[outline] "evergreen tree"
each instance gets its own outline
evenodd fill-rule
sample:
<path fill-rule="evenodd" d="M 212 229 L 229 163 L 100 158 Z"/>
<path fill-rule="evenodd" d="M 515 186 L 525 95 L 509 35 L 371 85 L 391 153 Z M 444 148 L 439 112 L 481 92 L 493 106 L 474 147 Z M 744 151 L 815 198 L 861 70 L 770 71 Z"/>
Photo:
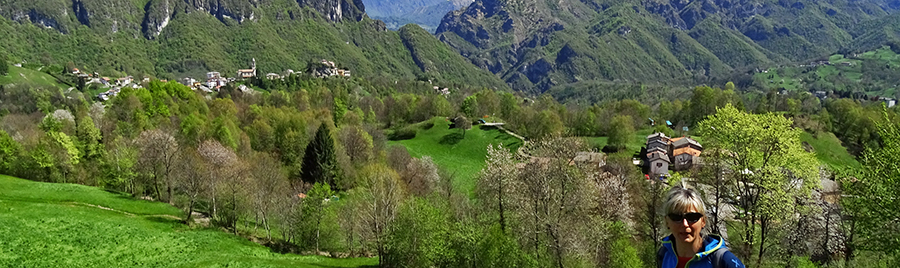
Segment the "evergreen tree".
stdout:
<path fill-rule="evenodd" d="M 7 56 L 3 54 L 0 54 L 0 75 L 7 75 L 9 67 L 8 68 Z"/>
<path fill-rule="evenodd" d="M 307 147 L 304 155 L 301 170 L 301 179 L 310 183 L 326 183 L 334 187 L 334 180 L 339 174 L 335 151 L 335 146 L 330 131 L 324 122 L 318 129 L 314 138 Z"/>

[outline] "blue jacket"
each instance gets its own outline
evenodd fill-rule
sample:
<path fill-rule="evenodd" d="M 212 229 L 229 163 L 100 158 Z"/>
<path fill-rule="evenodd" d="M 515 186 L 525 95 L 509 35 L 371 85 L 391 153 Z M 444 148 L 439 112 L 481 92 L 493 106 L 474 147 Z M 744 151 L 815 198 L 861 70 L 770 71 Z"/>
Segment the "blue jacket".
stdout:
<path fill-rule="evenodd" d="M 734 254 L 727 250 L 724 240 L 718 236 L 712 235 L 708 235 L 704 238 L 702 251 L 697 253 L 686 265 L 685 268 L 744 268 L 743 264 Z M 676 268 L 678 260 L 671 240 L 674 236 L 670 235 L 662 240 L 662 247 L 661 252 L 664 252 L 660 259 L 661 268 Z M 712 255 L 714 251 L 721 250 L 726 250 L 717 266 L 713 264 Z"/>

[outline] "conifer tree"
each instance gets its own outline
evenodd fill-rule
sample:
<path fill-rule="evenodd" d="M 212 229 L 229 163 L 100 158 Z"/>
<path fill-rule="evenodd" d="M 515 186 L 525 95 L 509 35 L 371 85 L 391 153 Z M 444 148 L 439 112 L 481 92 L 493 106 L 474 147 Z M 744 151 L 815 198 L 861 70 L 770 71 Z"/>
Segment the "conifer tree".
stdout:
<path fill-rule="evenodd" d="M 306 182 L 313 183 L 326 183 L 334 187 L 334 181 L 338 174 L 338 168 L 335 151 L 335 146 L 330 131 L 324 122 L 318 129 L 314 138 L 307 147 L 304 155 L 301 170 L 301 179 Z"/>
<path fill-rule="evenodd" d="M 0 76 L 4 76 L 8 74 L 8 69 L 7 56 L 3 54 L 0 54 Z"/>

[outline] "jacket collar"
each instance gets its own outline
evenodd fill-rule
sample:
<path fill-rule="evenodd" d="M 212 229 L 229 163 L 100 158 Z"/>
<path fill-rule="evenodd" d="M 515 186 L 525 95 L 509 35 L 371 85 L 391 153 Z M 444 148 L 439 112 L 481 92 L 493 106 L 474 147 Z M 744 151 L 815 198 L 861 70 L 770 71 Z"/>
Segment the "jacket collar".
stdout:
<path fill-rule="evenodd" d="M 717 235 L 708 234 L 704 237 L 702 251 L 697 253 L 696 255 L 698 258 L 702 258 L 714 252 L 720 248 L 725 247 L 725 243 L 723 239 Z M 673 242 L 674 236 L 670 235 L 662 239 L 663 246 L 674 252 Z"/>

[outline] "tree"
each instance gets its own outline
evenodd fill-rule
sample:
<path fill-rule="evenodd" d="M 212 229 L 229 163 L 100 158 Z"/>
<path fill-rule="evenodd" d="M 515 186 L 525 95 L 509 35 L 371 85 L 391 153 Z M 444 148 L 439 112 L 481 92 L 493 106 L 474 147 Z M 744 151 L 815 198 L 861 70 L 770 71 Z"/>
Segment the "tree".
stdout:
<path fill-rule="evenodd" d="M 491 216 L 496 215 L 501 232 L 506 233 L 507 227 L 507 215 L 512 210 L 511 207 L 514 204 L 512 194 L 519 189 L 516 179 L 519 175 L 519 171 L 514 164 L 515 163 L 513 154 L 507 149 L 498 144 L 496 148 L 492 145 L 487 146 L 487 157 L 485 166 L 479 175 L 476 188 L 476 197 L 483 202 L 485 209 L 491 212 Z"/>
<path fill-rule="evenodd" d="M 190 223 L 193 215 L 194 209 L 200 198 L 208 191 L 209 182 L 209 168 L 198 153 L 195 151 L 186 151 L 181 151 L 180 161 L 177 163 L 174 175 L 176 179 L 175 181 L 178 188 L 188 199 L 188 203 L 186 209 L 186 217 L 184 222 L 188 224 Z"/>
<path fill-rule="evenodd" d="M 471 96 L 466 97 L 460 107 L 460 113 L 461 113 L 466 116 L 476 118 L 474 117 L 478 117 L 477 114 L 476 115 L 478 103 L 476 95 L 469 95 Z"/>
<path fill-rule="evenodd" d="M 81 160 L 81 154 L 76 145 L 68 135 L 63 132 L 52 131 L 47 133 L 47 137 L 51 140 L 50 152 L 56 162 L 62 173 L 63 178 L 63 182 L 69 183 L 69 176 L 76 166 Z"/>
<path fill-rule="evenodd" d="M 620 115 L 613 118 L 611 123 L 610 123 L 608 143 L 607 142 L 608 146 L 616 151 L 618 151 L 626 148 L 627 144 L 634 138 L 635 131 L 630 117 Z"/>
<path fill-rule="evenodd" d="M 13 174 L 14 168 L 18 161 L 18 158 L 21 152 L 21 146 L 4 130 L 0 129 L 0 174 Z"/>
<path fill-rule="evenodd" d="M 449 239 L 452 223 L 448 214 L 440 207 L 433 204 L 426 199 L 420 198 L 412 198 L 404 202 L 400 208 L 387 245 L 389 249 L 386 256 L 382 256 L 389 264 L 401 267 L 445 267 L 449 266 L 450 257 L 454 255 Z"/>
<path fill-rule="evenodd" d="M 402 185 L 399 180 L 399 175 L 388 167 L 381 164 L 371 164 L 360 170 L 361 186 L 351 190 L 351 195 L 359 198 L 359 207 L 358 211 L 361 217 L 362 224 L 366 229 L 365 233 L 375 244 L 379 256 L 386 256 L 387 250 L 386 244 L 389 238 L 389 234 L 393 223 L 396 218 L 399 208 L 405 195 Z M 382 267 L 386 264 L 384 258 L 379 258 L 379 262 Z"/>
<path fill-rule="evenodd" d="M 7 60 L 8 62 L 7 56 L 4 54 L 0 53 L 0 75 L 8 75 L 9 66 Z"/>
<path fill-rule="evenodd" d="M 864 168 L 859 176 L 853 176 L 843 182 L 848 198 L 842 198 L 842 202 L 851 213 L 859 231 L 859 241 L 852 245 L 860 249 L 887 252 L 900 246 L 900 233 L 897 232 L 898 224 L 896 220 L 900 215 L 896 208 L 900 203 L 896 198 L 900 193 L 900 148 L 900 128 L 890 122 L 887 112 L 883 110 L 882 115 L 883 120 L 876 124 L 882 143 L 880 147 L 870 147 L 865 150 L 862 161 Z"/>
<path fill-rule="evenodd" d="M 235 168 L 239 160 L 236 154 L 230 149 L 222 145 L 218 141 L 212 140 L 207 140 L 200 144 L 197 149 L 198 153 L 203 159 L 205 164 L 209 165 L 206 189 L 206 194 L 210 200 L 210 215 L 215 219 L 219 219 L 219 214 L 218 205 L 220 202 L 219 198 L 220 188 L 225 181 L 229 180 L 229 177 L 238 175 Z"/>
<path fill-rule="evenodd" d="M 743 258 L 750 261 L 750 249 L 758 245 L 757 263 L 760 263 L 765 255 L 771 232 L 792 215 L 793 204 L 809 197 L 811 190 L 819 184 L 818 171 L 818 163 L 814 156 L 802 149 L 799 137 L 802 130 L 793 128 L 791 120 L 779 115 L 770 113 L 759 115 L 743 113 L 730 104 L 718 109 L 716 113 L 700 123 L 698 128 L 705 141 L 707 150 L 721 150 L 725 156 L 722 160 L 734 178 L 733 183 L 727 186 L 733 195 L 728 198 L 737 201 L 737 210 L 743 212 L 740 216 L 744 231 L 740 236 L 745 245 Z M 759 234 L 759 243 L 755 240 Z"/>
<path fill-rule="evenodd" d="M 345 126 L 341 128 L 339 135 L 339 139 L 341 142 L 347 155 L 353 163 L 361 166 L 368 162 L 373 157 L 373 141 L 371 135 L 370 135 L 357 126 Z"/>
<path fill-rule="evenodd" d="M 582 165 L 570 165 L 577 152 L 583 150 L 584 146 L 576 140 L 558 139 L 548 139 L 535 143 L 532 153 L 536 158 L 528 163 L 519 174 L 518 184 L 523 186 L 517 193 L 517 216 L 520 220 L 517 232 L 524 235 L 523 242 L 535 254 L 550 253 L 549 260 L 553 266 L 563 268 L 566 256 L 582 256 L 590 254 L 591 237 L 590 232 L 583 231 L 597 224 L 592 208 L 596 208 L 595 198 L 599 193 L 598 185 L 591 178 Z M 623 202 L 620 198 L 617 202 Z"/>
<path fill-rule="evenodd" d="M 95 125 L 93 119 L 89 116 L 84 116 L 79 122 L 76 131 L 76 135 L 79 141 L 78 145 L 80 150 L 83 154 L 84 158 L 89 159 L 93 159 L 99 157 L 102 152 L 103 148 L 102 144 L 100 142 L 102 137 L 99 129 Z"/>
<path fill-rule="evenodd" d="M 133 195 L 137 194 L 135 182 L 135 178 L 138 176 L 137 172 L 138 156 L 139 150 L 135 148 L 134 143 L 122 137 L 119 137 L 108 146 L 105 154 L 103 154 L 104 160 L 102 161 L 103 165 L 102 172 L 104 179 L 100 181 L 103 186 L 122 187 L 127 192 Z"/>
<path fill-rule="evenodd" d="M 544 110 L 539 113 L 536 119 L 531 126 L 527 129 L 529 133 L 529 138 L 535 138 L 533 139 L 556 137 L 562 134 L 564 130 L 564 126 L 558 113 L 551 110 Z"/>
<path fill-rule="evenodd" d="M 288 189 L 287 178 L 280 162 L 266 153 L 258 153 L 254 155 L 250 169 L 250 175 L 253 179 L 253 202 L 255 206 L 256 218 L 257 227 L 260 219 L 266 232 L 267 238 L 271 239 L 270 215 L 275 210 L 280 199 L 285 199 L 286 197 L 281 195 L 280 189 Z"/>
<path fill-rule="evenodd" d="M 154 191 L 157 199 L 162 200 L 162 196 L 159 187 L 161 183 L 165 184 L 166 194 L 165 202 L 172 203 L 173 187 L 173 182 L 171 174 L 177 161 L 178 151 L 179 146 L 174 136 L 167 132 L 159 129 L 143 131 L 137 139 L 140 149 L 139 168 L 151 178 Z"/>
<path fill-rule="evenodd" d="M 333 192 L 328 184 L 317 182 L 313 186 L 306 194 L 301 203 L 302 217 L 302 222 L 303 226 L 300 230 L 303 234 L 300 235 L 306 241 L 312 241 L 315 247 L 316 252 L 320 252 L 320 242 L 322 239 L 323 222 L 327 220 L 330 200 L 335 193 Z"/>
<path fill-rule="evenodd" d="M 453 122 L 456 128 L 461 129 L 463 133 L 462 133 L 465 138 L 466 130 L 471 128 L 472 127 L 472 123 L 469 119 L 462 115 L 460 115 L 455 118 L 454 118 Z"/>
<path fill-rule="evenodd" d="M 335 185 L 335 180 L 339 175 L 339 171 L 335 151 L 334 141 L 328 128 L 326 123 L 321 123 L 313 140 L 307 145 L 303 159 L 301 171 L 301 177 L 304 182 L 313 183 L 319 182 L 328 184 L 332 186 Z"/>

